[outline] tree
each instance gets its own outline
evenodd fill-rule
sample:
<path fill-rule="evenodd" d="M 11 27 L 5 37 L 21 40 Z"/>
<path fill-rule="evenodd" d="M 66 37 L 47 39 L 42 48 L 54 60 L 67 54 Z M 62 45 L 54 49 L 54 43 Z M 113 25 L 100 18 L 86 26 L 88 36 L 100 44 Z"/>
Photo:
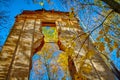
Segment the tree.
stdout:
<path fill-rule="evenodd" d="M 120 13 L 120 5 L 119 0 L 118 1 L 118 2 L 114 0 L 100 0 L 102 1 L 109 5 L 111 9 L 112 8 L 115 12 Z"/>
<path fill-rule="evenodd" d="M 119 12 L 120 14 L 120 4 L 119 0 L 100 0 L 102 1 L 98 0 L 94 0 L 94 2 L 89 0 L 82 0 L 84 1 L 76 0 L 63 0 L 60 2 L 65 3 L 67 3 L 63 5 L 67 6 L 65 5 L 67 4 L 69 5 L 66 7 L 70 7 L 71 6 L 75 8 L 75 15 L 76 13 L 79 17 L 80 21 L 81 24 L 83 22 L 84 25 L 82 25 L 83 28 L 86 33 L 88 33 L 88 37 L 86 37 L 82 43 L 84 45 L 88 38 L 93 35 L 96 34 L 97 37 L 96 38 L 92 37 L 94 41 L 92 42 L 95 42 L 95 46 L 100 53 L 104 55 L 105 54 L 109 56 L 112 51 L 117 49 L 117 53 L 116 54 L 118 58 L 119 54 L 119 49 L 120 41 L 119 43 L 120 37 L 120 31 L 119 27 L 120 17 Z M 72 4 L 68 4 L 69 3 L 71 3 L 74 2 L 74 7 Z M 94 14 L 98 15 L 96 16 L 90 17 Z M 79 50 L 81 50 L 83 46 L 79 48 L 81 49 Z M 79 36 L 77 37 L 79 37 L 83 36 L 81 35 Z M 109 58 L 108 58 L 108 59 L 112 60 Z M 106 4 L 103 3 L 105 2 Z M 91 24 L 92 23 L 94 24 Z"/>
<path fill-rule="evenodd" d="M 120 17 L 119 12 L 120 14 L 120 7 L 119 0 L 99 0 L 89 1 L 91 0 L 61 0 L 61 3 L 66 3 L 62 5 L 62 7 L 67 6 L 68 10 L 70 8 L 74 8 L 74 14 L 71 14 L 70 12 L 70 19 L 75 14 L 80 17 L 78 18 L 81 19 L 80 23 L 84 22 L 83 23 L 82 25 L 84 32 L 85 33 L 79 34 L 77 35 L 73 41 L 77 42 L 75 40 L 80 38 L 81 39 L 80 43 L 81 43 L 79 47 L 79 51 L 78 51 L 77 55 L 73 54 L 75 52 L 73 51 L 69 54 L 70 51 L 66 51 L 67 48 L 62 45 L 62 46 L 67 53 L 67 56 L 63 57 L 66 58 L 68 61 L 68 65 L 71 76 L 74 79 L 76 79 L 76 77 L 81 76 L 82 72 L 80 75 L 77 74 L 76 68 L 74 62 L 74 58 L 79 59 L 80 59 L 81 62 L 79 62 L 81 71 L 79 72 L 84 71 L 89 72 L 88 67 L 90 70 L 90 67 L 88 63 L 86 69 L 85 63 L 86 59 L 90 59 L 94 54 L 93 54 L 94 52 L 89 50 L 89 43 L 88 45 L 87 43 L 92 36 L 92 38 L 94 38 L 94 44 L 95 48 L 102 54 L 105 54 L 110 55 L 109 52 L 110 54 L 113 50 L 117 49 L 117 54 L 116 52 L 117 57 L 120 57 L 119 54 L 120 56 L 119 50 L 120 52 L 120 35 L 120 26 L 119 28 Z M 51 55 L 46 55 L 47 52 L 43 52 L 44 54 L 43 58 L 44 60 L 44 64 L 48 73 L 49 80 L 50 78 L 50 69 L 49 71 L 50 66 L 55 68 L 55 65 L 49 65 L 48 61 L 51 57 Z M 87 51 L 85 55 L 80 58 L 79 52 L 84 48 Z M 3 15 L 4 14 L 4 10 L 3 12 L 0 12 L 0 14 L 2 14 L 2 16 L 0 16 L 3 20 L 6 20 L 8 16 L 7 17 Z M 42 6 L 44 5 L 43 0 L 36 2 L 38 3 Z M 96 34 L 97 37 L 96 38 L 95 37 L 91 35 Z M 0 29 L 7 28 L 8 27 L 1 27 Z M 34 4 L 37 0 L 33 0 Z M 69 43 L 73 42 L 72 41 L 72 40 L 68 42 Z M 85 45 L 87 44 L 88 46 L 88 49 Z M 70 24 L 66 25 L 68 26 L 72 25 Z M 74 48 L 70 48 L 71 51 Z M 73 71 L 71 70 L 74 70 L 74 73 L 72 74 Z M 2 24 L 0 24 L 0 26 L 2 26 Z M 83 24 L 85 25 L 83 28 Z M 72 46 L 74 45 L 68 44 Z M 106 4 L 102 3 L 105 2 Z M 61 66 L 64 68 L 66 67 Z M 47 1 L 50 2 L 50 0 Z M 72 56 L 74 55 L 75 57 Z M 59 44 L 61 44 L 60 42 Z M 76 4 L 73 4 L 74 3 Z M 87 29 L 84 29 L 85 28 Z M 64 66 L 64 63 L 63 64 Z M 53 71 L 54 73 L 54 70 Z"/>

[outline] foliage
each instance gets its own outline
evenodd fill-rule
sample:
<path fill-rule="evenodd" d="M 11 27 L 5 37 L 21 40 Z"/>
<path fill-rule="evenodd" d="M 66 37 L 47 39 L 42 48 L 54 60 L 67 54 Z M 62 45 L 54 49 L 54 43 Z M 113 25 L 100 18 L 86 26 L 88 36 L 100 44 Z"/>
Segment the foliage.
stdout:
<path fill-rule="evenodd" d="M 97 45 L 95 42 L 95 44 L 98 48 L 100 51 L 108 52 L 105 48 L 105 43 L 107 46 L 108 49 L 109 47 L 109 52 L 111 52 L 116 49 L 119 48 L 119 41 L 118 43 L 119 39 L 118 41 L 119 37 L 120 32 L 119 34 L 120 31 L 118 25 L 120 24 L 116 21 L 113 22 L 113 21 L 116 17 L 114 16 L 120 16 L 118 14 L 114 13 L 112 14 L 111 14 L 105 22 L 104 21 L 103 28 L 100 29 L 98 33 L 99 33 L 98 37 L 96 38 L 97 42 Z M 114 34 L 112 38 L 110 37 L 113 33 Z M 118 36 L 118 40 L 117 38 Z M 101 47 L 98 47 L 99 46 Z"/>
<path fill-rule="evenodd" d="M 42 27 L 42 33 L 43 33 L 45 38 L 45 42 L 57 42 L 58 40 L 58 33 L 55 27 Z"/>
<path fill-rule="evenodd" d="M 87 52 L 86 56 L 82 56 L 82 57 L 80 61 L 80 66 L 81 65 L 85 65 L 85 59 L 89 58 L 88 59 L 92 58 L 92 56 L 93 56 L 95 52 L 93 51 L 89 51 L 87 47 L 85 47 L 86 42 L 90 36 L 92 36 L 93 33 L 97 31 L 97 35 L 96 35 L 97 37 L 95 41 L 94 40 L 94 45 L 97 49 L 99 52 L 104 54 L 109 53 L 116 49 L 117 49 L 117 51 L 116 56 L 119 57 L 119 43 L 120 45 L 119 41 L 120 37 L 119 35 L 120 35 L 119 31 L 120 32 L 119 22 L 120 17 L 119 13 L 118 13 L 114 10 L 112 10 L 110 5 L 108 5 L 104 4 L 103 0 L 102 1 L 98 0 L 94 0 L 94 2 L 90 2 L 89 0 L 87 4 L 87 0 L 84 3 L 77 0 L 72 0 L 74 2 L 79 3 L 81 4 L 77 5 L 74 6 L 75 10 L 74 8 L 75 12 L 74 10 L 75 14 L 77 11 L 78 13 L 79 14 L 78 10 L 79 12 L 81 9 L 81 5 L 82 7 L 82 9 L 86 9 L 86 8 L 90 10 L 93 11 L 95 11 L 98 15 L 98 20 L 95 21 L 98 26 L 95 26 L 91 28 L 93 29 L 88 28 L 90 26 L 88 25 L 87 24 L 88 31 L 87 30 L 88 34 L 86 35 L 80 35 L 80 36 L 78 35 L 82 41 L 82 43 L 78 53 L 78 55 L 81 50 L 83 47 L 86 50 L 88 50 L 88 54 Z M 88 69 L 85 67 L 87 66 L 83 67 L 83 71 L 84 71 L 89 73 L 91 68 L 89 64 L 87 64 Z M 71 11 L 69 14 L 70 16 L 69 15 L 70 20 L 72 18 L 74 14 L 73 15 Z M 95 10 L 94 6 L 101 9 L 99 10 L 101 11 Z M 62 0 L 62 1 L 67 3 L 67 1 L 66 0 Z M 89 13 L 88 15 L 91 13 L 87 12 Z M 100 24 L 97 23 L 100 22 Z M 78 56 L 76 57 L 79 58 Z M 83 61 L 81 61 L 82 60 L 83 58 Z M 69 0 L 67 0 L 69 1 L 71 0 Z M 90 6 L 90 9 L 89 8 Z M 72 41 L 71 42 L 72 44 Z M 73 52 L 74 54 L 74 51 Z M 82 69 L 81 70 L 82 72 Z"/>
<path fill-rule="evenodd" d="M 32 64 L 36 64 L 38 65 L 34 65 L 34 67 L 36 74 L 37 74 L 42 77 L 39 79 L 41 79 L 45 78 L 41 75 L 46 75 L 48 77 L 47 80 L 56 80 L 60 77 L 58 77 L 59 75 L 58 74 L 60 73 L 57 73 L 61 71 L 61 65 L 63 68 L 64 64 L 62 64 L 63 62 L 60 63 L 63 65 L 58 64 L 57 60 L 59 60 L 56 58 L 60 58 L 59 57 L 56 53 L 53 53 L 58 49 L 53 47 L 58 47 L 54 44 L 50 43 L 45 43 L 42 49 L 40 49 L 42 50 L 37 52 L 37 54 L 41 57 L 36 61 L 34 61 L 36 62 Z M 64 55 L 60 55 L 60 57 L 63 56 Z M 64 59 L 64 57 L 61 58 Z"/>
<path fill-rule="evenodd" d="M 80 65 L 79 68 L 79 74 L 77 73 L 72 77 L 75 77 L 75 80 L 84 80 L 87 78 L 81 73 L 85 73 L 89 74 L 92 69 L 90 64 L 86 63 L 86 60 L 89 59 L 89 60 L 93 57 L 95 53 L 93 49 L 91 50 L 89 47 L 89 43 L 86 46 L 86 44 L 87 40 L 89 42 L 89 38 L 93 35 L 91 34 L 96 34 L 94 35 L 98 37 L 94 40 L 94 45 L 100 53 L 108 53 L 109 56 L 109 53 L 113 52 L 113 50 L 117 50 L 116 56 L 119 58 L 120 56 L 120 16 L 119 12 L 116 12 L 119 10 L 114 10 L 113 6 L 105 4 L 104 4 L 103 0 L 93 0 L 95 1 L 85 0 L 82 1 L 78 0 L 61 0 L 61 2 L 68 3 L 74 2 L 76 4 L 72 5 L 74 4 L 66 5 L 71 8 L 71 11 L 69 13 L 69 19 L 72 20 L 72 18 L 76 15 L 74 14 L 79 14 L 82 10 L 83 12 L 82 16 L 84 19 L 80 22 L 84 22 L 85 25 L 86 23 L 87 28 L 84 34 L 82 35 L 80 34 L 76 36 L 74 36 L 74 38 L 68 41 L 66 46 L 65 53 L 61 53 L 59 56 L 58 61 L 64 70 L 66 70 L 68 66 L 68 56 L 71 56 L 73 60 L 80 59 L 78 63 Z M 43 50 L 43 53 L 37 53 L 39 54 L 44 58 L 43 62 L 47 68 L 48 70 L 48 66 L 50 66 L 52 69 L 53 67 L 52 72 L 54 73 L 57 71 L 58 67 L 59 66 L 53 65 L 49 65 L 48 63 L 48 61 L 52 58 L 52 54 L 48 54 L 48 48 L 52 46 L 46 46 L 48 47 Z M 47 42 L 53 37 L 53 41 L 57 41 L 58 36 L 54 36 L 58 33 L 57 32 L 55 29 L 53 34 L 51 30 L 46 30 L 48 31 L 43 32 L 48 39 L 44 40 Z M 5 23 L 4 22 L 6 23 L 7 17 L 5 17 L 9 15 L 4 14 L 6 15 L 4 16 L 3 14 L 7 12 L 0 12 L 0 19 L 1 17 L 4 21 L 3 24 L 0 24 L 0 26 L 1 26 Z M 75 53 L 75 48 L 73 48 L 77 45 L 76 41 L 77 43 L 76 39 L 80 39 L 81 44 L 80 44 L 78 53 Z M 41 2 L 35 2 L 38 0 L 33 0 L 35 4 L 36 3 L 41 5 L 39 6 L 44 6 L 44 4 L 43 0 L 39 1 Z M 83 48 L 86 52 L 86 54 L 81 57 L 79 53 L 80 53 Z M 71 27 L 75 27 L 73 25 L 68 23 L 67 26 Z M 93 14 L 96 14 L 95 18 L 90 19 Z M 118 3 L 120 3 L 120 1 L 118 0 L 114 0 Z M 94 12 L 92 15 L 89 13 Z M 4 28 L 8 28 L 6 27 L 1 27 L 3 29 Z M 49 2 L 50 2 L 50 0 L 46 0 Z M 97 34 L 94 33 L 97 32 Z M 41 64 L 40 61 L 39 64 Z M 65 5 L 67 4 L 62 4 Z M 91 25 L 93 26 L 90 26 Z M 49 70 L 48 71 L 49 73 Z"/>

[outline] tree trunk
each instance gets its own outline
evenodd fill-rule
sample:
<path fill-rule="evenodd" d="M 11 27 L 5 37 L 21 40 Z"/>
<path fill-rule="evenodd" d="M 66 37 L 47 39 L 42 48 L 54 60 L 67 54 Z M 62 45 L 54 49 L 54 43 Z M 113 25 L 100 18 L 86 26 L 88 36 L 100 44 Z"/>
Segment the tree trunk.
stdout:
<path fill-rule="evenodd" d="M 109 5 L 111 9 L 113 9 L 115 12 L 120 13 L 120 4 L 118 3 L 114 0 L 100 0 L 102 1 Z"/>
<path fill-rule="evenodd" d="M 73 80 L 75 80 L 75 74 L 77 73 L 75 65 L 73 60 L 70 55 L 69 57 L 68 55 L 68 70 L 69 68 L 70 75 L 72 79 Z"/>

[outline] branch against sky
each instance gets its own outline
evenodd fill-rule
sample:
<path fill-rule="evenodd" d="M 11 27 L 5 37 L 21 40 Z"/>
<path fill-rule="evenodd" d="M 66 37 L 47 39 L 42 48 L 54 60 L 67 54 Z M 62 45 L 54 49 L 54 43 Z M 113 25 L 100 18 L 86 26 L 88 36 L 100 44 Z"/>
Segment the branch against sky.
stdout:
<path fill-rule="evenodd" d="M 107 5 L 104 6 L 104 7 L 108 8 L 111 7 L 109 8 L 113 9 L 115 12 L 120 13 L 120 5 L 117 1 L 113 0 L 100 0 L 104 2 L 107 4 Z M 77 2 L 82 6 L 92 5 L 93 6 L 99 6 L 100 8 L 100 5 L 97 5 L 94 0 L 94 2 L 90 1 L 92 2 L 90 2 L 86 0 L 84 0 L 82 1 L 84 2 L 80 2 L 83 0 L 80 1 L 81 0 L 71 0 L 65 1 L 67 0 L 61 0 L 64 2 L 69 2 L 67 1 L 71 2 L 76 1 Z M 108 4 L 110 6 L 108 7 L 109 6 L 107 6 Z M 98 4 L 99 4 L 99 3 L 98 2 Z M 98 0 L 98 1 L 99 1 L 99 0 Z"/>
<path fill-rule="evenodd" d="M 120 4 L 114 0 L 100 0 L 102 1 L 109 5 L 111 9 L 113 9 L 115 12 L 120 13 Z"/>
<path fill-rule="evenodd" d="M 114 10 L 110 11 L 103 21 L 102 20 L 101 24 L 96 27 L 91 31 L 90 31 L 88 35 L 81 45 L 81 47 L 80 47 L 76 57 L 77 59 L 79 55 L 79 53 L 83 47 L 85 43 L 89 38 L 94 31 L 102 26 L 107 18 L 108 18 L 113 11 Z M 78 39 L 80 36 L 77 36 Z"/>
<path fill-rule="evenodd" d="M 115 12 L 119 11 L 120 8 L 119 8 L 119 6 L 117 6 L 117 9 L 116 9 L 116 4 L 115 5 L 110 5 L 113 4 L 113 2 L 109 3 L 109 4 L 106 2 L 110 6 L 111 9 L 113 9 Z M 85 1 L 89 1 L 89 0 L 83 0 L 84 1 L 84 4 L 83 3 L 80 4 L 85 5 L 83 7 L 85 6 L 86 7 L 87 5 L 90 5 L 87 7 L 94 6 L 94 4 L 92 3 L 90 4 L 86 2 Z M 80 0 L 60 0 L 62 2 L 62 1 L 80 1 Z M 105 2 L 105 1 L 109 1 L 110 2 L 110 1 L 114 1 L 115 4 L 115 0 L 100 0 Z M 88 16 L 86 14 L 82 14 L 82 17 L 84 15 L 84 16 Z M 97 9 L 100 9 L 98 7 L 101 7 L 99 6 L 97 7 Z M 82 10 L 80 6 L 78 9 L 81 9 Z M 84 22 L 87 22 L 87 20 L 86 21 L 84 20 Z M 59 5 L 59 4 L 56 4 L 56 5 Z M 63 4 L 63 5 L 66 5 L 66 4 Z M 89 16 L 92 16 L 89 14 Z M 95 30 L 97 29 L 97 26 Z M 87 26 L 88 27 L 91 25 Z M 61 7 L 63 7 L 62 5 Z M 59 9 L 59 7 L 57 7 Z M 91 22 L 92 20 L 90 20 Z M 28 0 L 25 0 L 28 1 Z M 37 1 L 40 1 L 40 0 Z M 50 0 L 47 1 L 50 1 Z M 95 23 L 98 24 L 98 23 Z M 120 5 L 118 4 L 118 5 Z M 87 18 L 89 18 L 87 17 Z M 41 0 L 42 1 L 42 0 Z M 81 0 L 82 1 L 82 0 Z M 54 2 L 55 3 L 55 2 Z M 117 3 L 117 2 L 116 2 Z M 19 6 L 19 5 L 18 5 Z M 69 5 L 68 6 L 69 6 Z M 76 7 L 77 8 L 77 7 Z M 105 7 L 106 8 L 106 7 Z M 96 9 L 96 8 L 95 8 Z M 13 9 L 14 10 L 14 9 Z M 104 17 L 105 18 L 105 17 Z M 0 24 L 1 25 L 1 24 Z M 4 27 L 5 28 L 5 27 Z M 94 31 L 93 31 L 94 32 Z M 79 35 L 78 36 L 79 36 Z"/>

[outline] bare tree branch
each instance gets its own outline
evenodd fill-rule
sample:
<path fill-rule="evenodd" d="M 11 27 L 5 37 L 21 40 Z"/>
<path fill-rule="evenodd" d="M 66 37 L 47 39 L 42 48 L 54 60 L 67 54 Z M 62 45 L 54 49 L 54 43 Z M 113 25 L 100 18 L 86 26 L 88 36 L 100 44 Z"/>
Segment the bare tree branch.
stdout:
<path fill-rule="evenodd" d="M 115 11 L 115 12 L 120 13 L 120 4 L 118 3 L 114 0 L 100 0 L 102 1 L 109 5 L 110 7 L 111 8 Z"/>
<path fill-rule="evenodd" d="M 89 34 L 81 45 L 81 47 L 80 47 L 76 57 L 77 59 L 79 55 L 79 53 L 87 40 L 88 40 L 89 36 L 97 29 L 103 25 L 105 21 L 113 11 L 113 10 L 110 12 L 109 13 L 102 22 L 102 23 L 92 30 Z"/>

